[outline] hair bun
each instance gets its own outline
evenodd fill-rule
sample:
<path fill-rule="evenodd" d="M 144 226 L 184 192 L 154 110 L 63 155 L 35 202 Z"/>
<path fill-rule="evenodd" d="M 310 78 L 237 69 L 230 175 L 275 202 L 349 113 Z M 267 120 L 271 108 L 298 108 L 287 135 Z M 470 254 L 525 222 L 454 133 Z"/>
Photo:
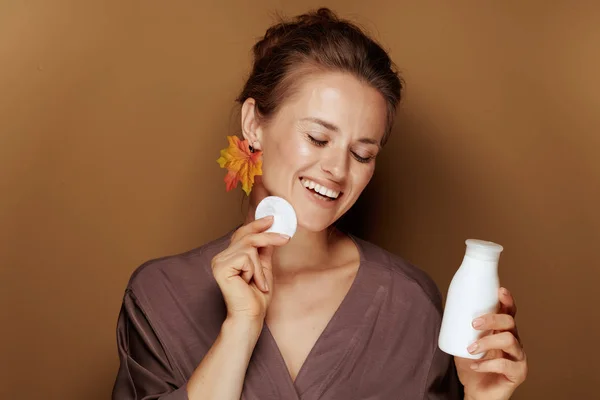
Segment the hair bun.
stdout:
<path fill-rule="evenodd" d="M 311 12 L 303 14 L 297 17 L 298 22 L 302 25 L 311 26 L 311 25 L 322 24 L 335 23 L 339 21 L 339 19 L 333 11 L 328 8 L 319 8 L 318 10 Z"/>
<path fill-rule="evenodd" d="M 312 27 L 316 25 L 323 25 L 324 28 L 329 25 L 340 21 L 336 14 L 328 8 L 323 7 L 313 11 L 297 16 L 290 20 L 286 20 L 280 16 L 280 22 L 268 28 L 263 38 L 254 45 L 253 49 L 255 60 L 259 60 L 271 54 L 273 49 L 288 37 L 293 35 L 297 29 Z"/>

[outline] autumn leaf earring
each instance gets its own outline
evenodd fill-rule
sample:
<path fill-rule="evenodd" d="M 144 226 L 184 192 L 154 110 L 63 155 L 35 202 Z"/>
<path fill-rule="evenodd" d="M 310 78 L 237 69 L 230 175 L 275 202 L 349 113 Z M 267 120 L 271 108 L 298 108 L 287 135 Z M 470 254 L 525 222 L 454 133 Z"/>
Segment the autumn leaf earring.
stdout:
<path fill-rule="evenodd" d="M 248 197 L 254 183 L 255 176 L 262 175 L 262 166 L 261 151 L 256 149 L 246 140 L 241 140 L 236 136 L 228 136 L 227 138 L 229 145 L 227 148 L 221 150 L 220 157 L 217 161 L 221 168 L 227 169 L 228 171 L 224 179 L 227 192 L 237 187 L 238 183 L 242 182 L 242 188 Z"/>

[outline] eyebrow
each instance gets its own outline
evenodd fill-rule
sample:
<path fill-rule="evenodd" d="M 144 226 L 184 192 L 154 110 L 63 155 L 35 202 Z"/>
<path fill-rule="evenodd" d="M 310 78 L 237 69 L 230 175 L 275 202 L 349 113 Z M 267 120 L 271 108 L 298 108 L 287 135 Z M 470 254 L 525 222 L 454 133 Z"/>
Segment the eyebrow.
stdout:
<path fill-rule="evenodd" d="M 326 121 L 319 118 L 311 117 L 303 118 L 302 117 L 301 121 L 306 121 L 318 124 L 331 131 L 336 132 L 340 131 L 339 127 L 331 123 Z M 367 144 L 371 144 L 379 146 L 380 145 L 378 141 L 374 139 L 364 137 L 366 138 L 360 138 L 358 141 Z"/>
<path fill-rule="evenodd" d="M 329 122 L 323 120 L 319 118 L 312 117 L 309 117 L 301 119 L 301 121 L 306 121 L 318 124 L 324 127 L 329 130 L 336 132 L 340 131 L 339 127 Z"/>

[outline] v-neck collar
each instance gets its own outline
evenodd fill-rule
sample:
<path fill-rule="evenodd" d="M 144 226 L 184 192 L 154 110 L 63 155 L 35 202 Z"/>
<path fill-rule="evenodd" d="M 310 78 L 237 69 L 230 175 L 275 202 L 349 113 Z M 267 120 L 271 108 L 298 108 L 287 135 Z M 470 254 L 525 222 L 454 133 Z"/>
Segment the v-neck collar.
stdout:
<path fill-rule="evenodd" d="M 348 291 L 339 306 L 311 349 L 299 371 L 294 382 L 291 377 L 282 354 L 271 332 L 265 323 L 255 350 L 255 360 L 268 375 L 274 383 L 279 382 L 283 398 L 293 400 L 300 400 L 304 398 L 317 399 L 321 396 L 335 376 L 339 366 L 344 362 L 350 352 L 358 342 L 358 338 L 364 327 L 365 316 L 369 310 L 377 291 L 375 286 L 367 283 L 374 283 L 366 270 L 368 263 L 365 258 L 364 249 L 358 238 L 348 234 L 358 249 L 359 255 L 359 266 L 355 277 Z"/>

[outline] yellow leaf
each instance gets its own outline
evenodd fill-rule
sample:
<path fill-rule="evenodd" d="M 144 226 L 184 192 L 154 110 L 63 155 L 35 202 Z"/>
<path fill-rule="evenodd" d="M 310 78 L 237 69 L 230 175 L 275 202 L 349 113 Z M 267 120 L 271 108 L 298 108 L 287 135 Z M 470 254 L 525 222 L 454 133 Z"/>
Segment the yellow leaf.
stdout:
<path fill-rule="evenodd" d="M 242 182 L 242 188 L 247 195 L 249 195 L 253 185 L 255 176 L 262 174 L 262 168 L 261 151 L 250 152 L 248 140 L 241 140 L 236 136 L 227 136 L 229 147 L 221 150 L 220 156 L 217 160 L 221 168 L 226 168 L 228 172 L 225 177 L 226 189 L 228 192 L 238 186 L 238 182 Z"/>

